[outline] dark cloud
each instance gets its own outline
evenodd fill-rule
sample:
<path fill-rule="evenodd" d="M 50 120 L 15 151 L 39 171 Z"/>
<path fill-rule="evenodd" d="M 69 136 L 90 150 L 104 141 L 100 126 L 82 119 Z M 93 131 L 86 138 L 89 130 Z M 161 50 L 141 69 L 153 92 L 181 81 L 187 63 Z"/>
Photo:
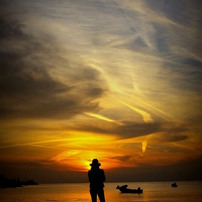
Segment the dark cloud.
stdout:
<path fill-rule="evenodd" d="M 157 132 L 161 131 L 161 124 L 159 123 L 142 123 L 130 122 L 127 121 L 123 122 L 123 125 L 119 125 L 110 123 L 105 123 L 105 127 L 101 127 L 92 125 L 93 126 L 87 125 L 79 125 L 77 129 L 96 133 L 110 134 L 115 135 L 122 139 L 123 137 L 124 139 L 142 136 L 151 134 Z"/>
<path fill-rule="evenodd" d="M 148 47 L 144 41 L 141 37 L 137 37 L 137 39 L 135 41 L 135 45 L 138 45 L 136 46 L 147 48 Z"/>
<path fill-rule="evenodd" d="M 164 122 L 161 126 L 161 130 L 159 135 L 158 136 L 159 140 L 163 142 L 174 142 L 186 140 L 190 137 L 188 136 L 189 132 L 189 126 L 181 125 L 177 125 L 171 122 Z"/>
<path fill-rule="evenodd" d="M 182 24 L 186 25 L 196 21 L 200 23 L 201 22 L 201 18 L 199 17 L 201 14 L 201 9 L 202 5 L 200 0 L 195 0 L 191 1 L 187 0 L 181 0 L 177 1 L 173 0 L 168 1 L 166 0 L 146 0 L 147 4 L 154 10 L 161 11 L 159 12 L 164 12 L 167 17 L 176 22 Z M 193 18 L 193 15 L 195 15 L 195 18 Z"/>
<path fill-rule="evenodd" d="M 182 125 L 178 126 L 177 124 L 177 126 L 171 122 L 169 122 L 165 123 L 166 127 L 165 125 L 164 131 L 167 131 L 165 132 L 172 135 L 175 134 L 182 134 L 188 132 L 188 130 L 186 126 L 184 125 Z"/>
<path fill-rule="evenodd" d="M 166 55 L 171 54 L 172 51 L 170 45 L 169 47 L 170 40 L 171 40 L 169 35 L 165 28 L 165 27 L 157 25 L 158 24 L 153 24 L 153 25 L 155 29 L 155 45 L 157 49 L 158 53 L 159 54 L 163 56 Z"/>
<path fill-rule="evenodd" d="M 107 172 L 108 180 L 111 181 L 121 182 L 122 181 L 134 182 L 141 181 L 139 182 L 146 181 L 174 181 L 179 180 L 177 181 L 186 180 L 200 180 L 202 179 L 202 175 L 201 171 L 202 167 L 202 158 L 200 155 L 198 158 L 192 159 L 187 159 L 183 161 L 181 161 L 171 165 L 158 165 L 160 166 L 148 165 L 144 164 L 136 167 L 128 168 L 122 168 L 110 171 Z"/>
<path fill-rule="evenodd" d="M 120 135 L 121 137 L 128 138 L 141 136 L 151 134 L 156 132 L 160 130 L 160 124 L 158 123 L 140 123 L 128 122 L 124 122 L 124 125 L 122 126 L 118 126 L 116 130 L 116 133 Z"/>
<path fill-rule="evenodd" d="M 78 126 L 74 126 L 74 129 L 86 131 L 96 133 L 109 134 L 114 135 L 119 138 L 121 139 L 125 139 L 143 136 L 149 135 L 155 133 L 158 140 L 164 142 L 174 142 L 186 140 L 189 138 L 189 125 L 185 126 L 186 125 L 177 125 L 173 122 L 157 121 L 150 123 L 140 123 L 125 121 L 126 122 L 122 122 L 122 125 L 118 125 L 113 123 L 106 122 L 104 127 L 99 127 L 99 124 L 94 125 L 90 125 L 78 124 Z"/>
<path fill-rule="evenodd" d="M 198 60 L 191 58 L 184 58 L 184 61 L 182 61 L 184 65 L 190 65 L 197 68 L 197 67 L 200 68 L 202 67 L 202 62 Z"/>
<path fill-rule="evenodd" d="M 119 48 L 124 48 L 137 52 L 144 52 L 149 50 L 149 48 L 146 43 L 142 37 L 139 37 L 135 38 L 128 43 L 116 46 Z"/>
<path fill-rule="evenodd" d="M 23 26 L 22 24 L 21 24 L 17 21 L 6 21 L 6 20 L 1 18 L 0 21 L 0 28 L 1 26 L 0 33 L 0 37 L 1 41 L 3 39 L 13 38 L 12 37 L 20 39 L 24 39 L 26 37 L 26 33 L 25 35 L 22 30 Z"/>
<path fill-rule="evenodd" d="M 201 87 L 202 85 L 202 76 L 201 71 L 202 65 L 201 61 L 188 57 L 183 57 L 182 55 L 178 55 L 171 53 L 170 52 L 170 57 L 172 57 L 172 60 L 168 61 L 168 59 L 164 64 L 167 70 L 167 71 L 164 72 L 168 75 L 170 74 L 170 78 L 171 78 L 170 82 L 173 87 L 184 91 L 188 91 L 192 92 L 201 93 L 202 89 Z"/>
<path fill-rule="evenodd" d="M 186 135 L 169 135 L 167 139 L 172 142 L 182 141 L 188 139 L 188 136 Z"/>
<path fill-rule="evenodd" d="M 132 157 L 133 159 L 133 156 L 126 155 L 124 156 L 118 156 L 110 158 L 113 159 L 125 162 L 129 161 Z"/>
<path fill-rule="evenodd" d="M 26 34 L 22 31 L 22 26 L 16 21 L 11 22 L 1 18 L 0 23 L 0 40 L 2 43 L 0 50 L 0 94 L 1 98 L 0 103 L 0 118 L 12 117 L 23 118 L 35 117 L 36 118 L 67 118 L 86 111 L 93 111 L 98 108 L 98 103 L 94 100 L 101 97 L 105 89 L 103 85 L 98 71 L 79 63 L 77 64 L 73 64 L 67 59 L 61 59 L 62 50 L 51 37 L 42 36 L 40 39 Z M 57 71 L 64 71 L 63 74 L 67 82 L 61 81 L 53 77 L 49 72 L 51 69 Z M 63 63 L 63 67 L 59 68 L 61 63 Z"/>

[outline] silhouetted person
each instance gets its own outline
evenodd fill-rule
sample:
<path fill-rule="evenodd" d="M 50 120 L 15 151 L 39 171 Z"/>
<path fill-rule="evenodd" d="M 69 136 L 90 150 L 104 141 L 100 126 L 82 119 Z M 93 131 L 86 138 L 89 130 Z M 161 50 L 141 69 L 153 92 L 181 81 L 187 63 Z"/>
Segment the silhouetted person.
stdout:
<path fill-rule="evenodd" d="M 92 202 L 97 202 L 97 195 L 98 195 L 100 202 L 105 202 L 104 189 L 104 185 L 105 177 L 104 170 L 99 168 L 100 164 L 97 159 L 93 159 L 91 166 L 91 170 L 88 171 L 88 176 L 90 184 L 90 191 Z"/>

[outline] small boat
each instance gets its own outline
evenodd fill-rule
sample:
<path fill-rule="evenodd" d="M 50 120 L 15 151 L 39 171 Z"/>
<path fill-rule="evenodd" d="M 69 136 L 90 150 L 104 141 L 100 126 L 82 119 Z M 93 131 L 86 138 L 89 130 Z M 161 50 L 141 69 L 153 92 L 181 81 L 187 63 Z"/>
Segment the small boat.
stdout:
<path fill-rule="evenodd" d="M 126 188 L 129 186 L 127 185 L 119 186 L 119 185 L 115 188 L 118 189 L 122 192 L 120 193 L 135 193 L 139 194 L 143 193 L 143 188 L 142 190 L 139 186 L 137 189 L 130 189 Z"/>
<path fill-rule="evenodd" d="M 170 185 L 173 187 L 177 187 L 178 185 L 177 186 L 176 182 L 175 182 Z"/>

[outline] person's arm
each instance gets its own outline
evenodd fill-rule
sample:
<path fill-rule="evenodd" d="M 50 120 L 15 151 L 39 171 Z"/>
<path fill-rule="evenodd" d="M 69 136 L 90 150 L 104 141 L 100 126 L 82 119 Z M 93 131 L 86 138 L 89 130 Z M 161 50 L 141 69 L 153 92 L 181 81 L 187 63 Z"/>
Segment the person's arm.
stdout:
<path fill-rule="evenodd" d="M 91 174 L 89 170 L 88 172 L 88 177 L 90 183 L 91 181 Z"/>
<path fill-rule="evenodd" d="M 103 169 L 102 172 L 103 170 L 103 182 L 107 181 L 106 180 L 105 174 Z"/>

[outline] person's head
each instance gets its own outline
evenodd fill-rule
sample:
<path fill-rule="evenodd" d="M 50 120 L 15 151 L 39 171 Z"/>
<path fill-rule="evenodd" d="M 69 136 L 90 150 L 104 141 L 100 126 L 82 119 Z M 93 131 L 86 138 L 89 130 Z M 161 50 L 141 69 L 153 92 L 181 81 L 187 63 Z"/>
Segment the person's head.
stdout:
<path fill-rule="evenodd" d="M 100 164 L 101 165 L 98 161 L 98 159 L 93 159 L 91 165 L 90 163 L 91 168 L 99 168 Z"/>

